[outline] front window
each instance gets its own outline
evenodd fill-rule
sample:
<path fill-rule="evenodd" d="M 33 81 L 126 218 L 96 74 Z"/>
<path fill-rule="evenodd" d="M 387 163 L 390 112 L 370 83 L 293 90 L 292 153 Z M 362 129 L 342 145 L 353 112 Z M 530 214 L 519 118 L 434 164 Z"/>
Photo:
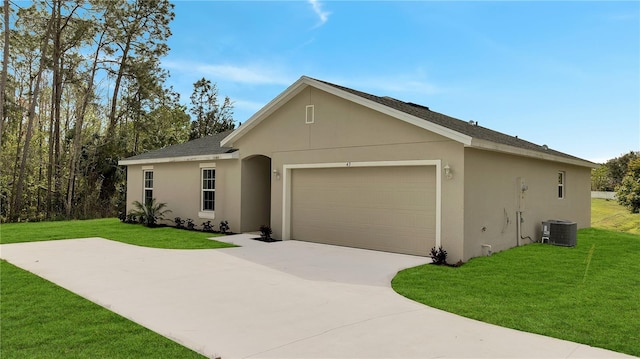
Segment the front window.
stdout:
<path fill-rule="evenodd" d="M 201 207 L 202 211 L 215 211 L 215 169 L 208 168 L 204 168 L 202 171 L 202 200 Z"/>
<path fill-rule="evenodd" d="M 143 200 L 145 205 L 148 204 L 152 201 L 153 195 L 153 171 L 144 171 Z"/>
<path fill-rule="evenodd" d="M 561 199 L 565 198 L 565 180 L 566 174 L 564 171 L 560 171 L 559 173 L 558 171 L 558 198 Z"/>

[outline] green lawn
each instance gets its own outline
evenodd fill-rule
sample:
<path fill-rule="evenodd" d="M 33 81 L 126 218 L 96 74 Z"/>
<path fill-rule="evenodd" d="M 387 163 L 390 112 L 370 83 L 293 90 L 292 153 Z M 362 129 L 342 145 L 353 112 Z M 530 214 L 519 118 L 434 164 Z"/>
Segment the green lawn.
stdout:
<path fill-rule="evenodd" d="M 598 229 L 583 229 L 578 232 L 578 244 L 574 249 L 544 244 L 533 244 L 504 251 L 488 257 L 475 258 L 458 268 L 429 265 L 420 266 L 402 271 L 393 279 L 392 286 L 399 294 L 430 306 L 471 318 L 498 325 L 640 356 L 640 236 L 636 235 Z"/>
<path fill-rule="evenodd" d="M 640 234 L 640 214 L 632 214 L 624 207 L 619 204 L 614 200 L 596 199 L 592 199 L 591 206 L 591 210 L 592 218 L 591 223 L 592 227 L 624 232 L 636 234 Z"/>
<path fill-rule="evenodd" d="M 39 277 L 2 260 L 0 264 L 0 353 L 2 358 L 204 358 L 199 354 Z M 207 239 L 215 234 L 181 230 L 167 227 L 153 228 L 121 223 L 116 219 L 101 219 L 97 220 L 0 224 L 0 244 L 88 237 L 100 237 L 136 245 L 158 248 L 189 249 L 199 249 L 229 247 L 234 245 Z"/>
<path fill-rule="evenodd" d="M 182 249 L 199 249 L 233 247 L 235 245 L 207 239 L 218 235 L 217 234 L 183 230 L 168 227 L 148 228 L 141 225 L 121 223 L 118 219 L 108 218 L 104 219 L 69 221 L 37 222 L 23 223 L 9 223 L 0 225 L 0 244 L 77 238 L 100 237 L 135 245 L 157 248 Z"/>
<path fill-rule="evenodd" d="M 0 284 L 0 313 L 1 317 L 0 328 L 1 344 L 0 351 L 2 359 L 17 358 L 199 358 L 205 358 L 199 354 L 91 302 L 27 271 L 18 268 L 3 260 L 0 263 L 1 279 Z"/>

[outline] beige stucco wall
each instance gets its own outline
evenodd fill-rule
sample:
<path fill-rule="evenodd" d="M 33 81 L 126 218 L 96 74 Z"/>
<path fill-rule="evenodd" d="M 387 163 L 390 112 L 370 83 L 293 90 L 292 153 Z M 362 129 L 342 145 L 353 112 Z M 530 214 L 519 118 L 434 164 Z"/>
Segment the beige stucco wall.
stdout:
<path fill-rule="evenodd" d="M 235 160 L 216 160 L 218 161 L 192 162 L 182 162 L 162 163 L 150 165 L 130 165 L 127 169 L 127 212 L 133 208 L 132 202 L 136 200 L 142 202 L 143 186 L 143 170 L 147 168 L 154 171 L 154 181 L 153 196 L 159 202 L 164 202 L 172 212 L 166 215 L 166 224 L 174 225 L 174 217 L 181 217 L 184 221 L 188 218 L 192 219 L 199 229 L 203 222 L 210 220 L 217 228 L 221 220 L 229 220 L 230 230 L 236 232 L 240 231 L 240 189 L 239 162 Z M 200 217 L 200 164 L 215 164 L 216 171 L 215 218 Z"/>
<path fill-rule="evenodd" d="M 241 231 L 244 232 L 251 232 L 258 231 L 261 225 L 270 225 L 270 209 L 271 187 L 271 180 L 272 176 L 270 158 L 263 156 L 254 156 L 249 158 L 244 158 L 241 163 Z"/>
<path fill-rule="evenodd" d="M 529 188 L 525 195 L 525 206 L 523 214 L 522 236 L 540 237 L 540 223 L 547 219 L 564 219 L 578 222 L 579 228 L 590 226 L 590 169 L 586 168 L 465 147 L 457 142 L 315 88 L 307 87 L 230 145 L 239 149 L 239 159 L 216 160 L 216 209 L 214 223 L 218 225 L 221 220 L 228 220 L 234 232 L 256 230 L 259 224 L 270 222 L 274 238 L 281 238 L 283 233 L 283 166 L 298 164 L 422 160 L 435 160 L 451 168 L 453 175 L 450 179 L 440 173 L 435 174 L 441 178 L 441 245 L 448 251 L 450 263 L 485 254 L 482 244 L 490 245 L 493 252 L 516 246 L 517 178 L 523 177 Z M 160 202 L 166 202 L 173 211 L 168 218 L 172 221 L 174 217 L 193 218 L 198 225 L 207 220 L 198 218 L 200 202 L 200 162 L 154 164 L 154 195 Z M 128 166 L 128 210 L 132 201 L 142 199 L 142 165 Z M 566 195 L 564 199 L 557 199 L 557 171 L 566 171 Z M 306 105 L 314 105 L 315 121 L 312 125 L 305 123 Z"/>
<path fill-rule="evenodd" d="M 528 189 L 525 193 L 522 229 L 522 236 L 528 236 L 539 241 L 541 234 L 541 221 L 549 219 L 559 219 L 577 222 L 579 228 L 590 227 L 590 168 L 570 165 L 475 149 L 467 148 L 465 152 L 465 166 L 464 235 L 465 239 L 464 254 L 465 259 L 486 254 L 480 245 L 485 244 L 490 245 L 494 253 L 517 245 L 516 223 L 516 213 L 518 209 L 517 179 L 523 177 Z M 566 171 L 565 199 L 558 199 L 558 171 Z M 526 239 L 519 242 L 526 244 L 531 242 Z"/>
<path fill-rule="evenodd" d="M 414 160 L 442 160 L 443 165 L 447 163 L 458 173 L 452 180 L 442 179 L 442 244 L 454 260 L 462 259 L 463 250 L 462 246 L 463 230 L 461 224 L 463 216 L 463 146 L 456 142 L 354 103 L 314 88 L 306 88 L 234 143 L 234 147 L 239 149 L 241 159 L 256 155 L 263 155 L 272 158 L 272 170 L 276 169 L 282 174 L 284 164 L 299 164 L 345 162 Z M 273 176 L 271 182 L 271 224 L 274 238 L 282 236 L 283 192 L 283 181 Z M 305 124 L 305 109 L 306 105 L 314 105 L 315 123 Z"/>

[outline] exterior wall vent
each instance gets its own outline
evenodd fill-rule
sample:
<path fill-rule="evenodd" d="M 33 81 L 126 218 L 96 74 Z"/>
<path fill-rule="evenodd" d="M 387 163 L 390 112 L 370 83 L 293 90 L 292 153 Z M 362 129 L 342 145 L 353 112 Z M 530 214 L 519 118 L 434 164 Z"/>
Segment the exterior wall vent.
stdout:
<path fill-rule="evenodd" d="M 546 241 L 551 244 L 563 246 L 576 246 L 577 228 L 577 223 L 569 221 L 557 220 L 547 220 L 542 223 L 542 243 Z"/>
<path fill-rule="evenodd" d="M 306 106 L 306 110 L 305 123 L 308 124 L 313 124 L 315 119 L 314 118 L 314 105 L 308 105 Z"/>

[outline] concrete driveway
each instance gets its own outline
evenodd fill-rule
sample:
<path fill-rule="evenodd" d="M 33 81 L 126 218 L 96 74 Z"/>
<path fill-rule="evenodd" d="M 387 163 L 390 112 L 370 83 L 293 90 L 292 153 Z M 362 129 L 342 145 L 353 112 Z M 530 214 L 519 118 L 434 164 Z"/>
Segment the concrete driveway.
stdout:
<path fill-rule="evenodd" d="M 224 238 L 244 247 L 215 250 L 171 250 L 144 248 L 96 238 L 0 245 L 0 256 L 13 264 L 30 271 L 209 357 L 239 358 L 526 358 L 630 357 L 618 353 L 478 322 L 421 305 L 398 295 L 390 287 L 389 282 L 399 269 L 428 262 L 426 258 L 291 241 L 268 244 L 249 239 L 248 234 Z"/>

